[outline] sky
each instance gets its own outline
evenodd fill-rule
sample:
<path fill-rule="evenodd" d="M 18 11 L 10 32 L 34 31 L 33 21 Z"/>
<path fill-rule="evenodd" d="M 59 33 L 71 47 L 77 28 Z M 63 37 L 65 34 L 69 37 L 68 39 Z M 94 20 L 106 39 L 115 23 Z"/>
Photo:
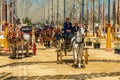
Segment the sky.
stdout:
<path fill-rule="evenodd" d="M 43 4 L 43 1 L 46 1 L 45 4 L 48 5 L 48 3 L 47 2 L 52 0 L 20 0 L 23 3 L 22 6 L 19 7 L 23 7 L 26 8 L 25 11 L 21 11 L 21 12 L 25 12 L 25 14 L 29 16 L 32 17 L 32 16 L 40 15 L 40 13 L 42 13 L 42 11 L 40 11 L 41 9 L 40 9 L 40 5 L 43 8 L 43 6 L 44 4 Z M 62 4 L 62 5 L 60 5 L 61 8 L 63 8 L 63 5 L 64 3 L 63 2 L 64 0 L 59 0 L 59 2 L 62 2 L 62 3 L 59 3 Z M 105 1 L 105 4 L 107 8 L 107 5 L 109 5 L 107 4 L 108 0 L 104 0 Z M 89 1 L 89 10 L 90 10 L 90 6 L 91 4 L 90 4 L 90 0 L 88 0 Z M 70 1 L 73 1 L 73 0 L 65 0 L 70 2 Z M 56 2 L 55 2 L 56 0 L 53 0 L 53 2 L 55 2 L 56 5 Z M 102 0 L 100 0 L 101 4 L 102 4 Z M 30 3 L 32 3 L 32 5 L 29 5 Z M 106 8 L 106 13 L 108 9 Z M 95 0 L 95 1 L 99 1 L 99 0 Z M 111 0 L 111 4 L 113 0 Z M 29 11 L 29 12 L 25 12 L 25 11 Z M 87 1 L 87 0 L 84 0 L 84 1 Z M 71 5 L 71 8 L 73 5 Z M 50 2 L 50 4 L 52 3 Z M 114 1 L 117 1 L 117 0 Z M 79 5 L 78 3 L 77 4 Z M 86 7 L 86 4 L 85 7 Z M 98 6 L 98 5 L 95 5 Z M 96 7 L 95 7 L 96 10 Z M 79 6 L 78 7 L 79 8 Z M 77 0 L 76 0 L 77 1 Z M 72 3 L 73 4 L 73 3 Z M 26 7 L 27 7 L 27 8 Z M 55 8 L 56 8 L 56 7 Z M 33 18 L 34 18 L 34 17 Z"/>

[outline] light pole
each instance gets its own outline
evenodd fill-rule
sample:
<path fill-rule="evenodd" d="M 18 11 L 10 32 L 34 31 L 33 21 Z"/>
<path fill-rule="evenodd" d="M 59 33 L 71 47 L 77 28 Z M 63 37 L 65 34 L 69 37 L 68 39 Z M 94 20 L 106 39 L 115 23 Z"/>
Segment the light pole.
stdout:
<path fill-rule="evenodd" d="M 95 36 L 95 31 L 94 20 L 94 2 L 96 1 L 93 0 L 93 36 Z"/>
<path fill-rule="evenodd" d="M 12 20 L 13 14 L 12 16 L 13 10 L 13 3 L 14 2 L 10 1 L 10 13 L 9 11 L 10 17 L 10 23 L 11 25 L 13 21 Z"/>
<path fill-rule="evenodd" d="M 89 8 L 88 4 L 89 6 L 88 2 L 89 4 L 88 0 L 87 1 L 87 12 L 86 10 L 87 14 L 87 27 L 88 29 L 89 19 Z"/>
<path fill-rule="evenodd" d="M 101 6 L 100 4 L 100 0 L 99 1 L 99 5 L 98 8 L 99 6 L 98 13 L 98 20 L 100 24 L 100 18 L 101 14 L 100 10 Z"/>
<path fill-rule="evenodd" d="M 52 1 L 52 23 L 53 21 L 53 0 Z"/>
<path fill-rule="evenodd" d="M 48 22 L 50 22 L 50 11 L 49 9 L 50 5 L 49 0 L 48 1 Z"/>
<path fill-rule="evenodd" d="M 59 18 L 58 20 L 59 16 L 59 9 L 58 11 L 59 7 L 59 0 L 57 0 L 57 28 L 59 25 Z"/>
<path fill-rule="evenodd" d="M 81 11 L 82 13 L 81 9 L 82 11 L 81 0 L 78 1 L 79 5 L 79 23 L 81 23 Z"/>
<path fill-rule="evenodd" d="M 44 3 L 44 23 L 45 21 L 45 13 L 46 15 L 45 8 L 45 0 Z"/>
<path fill-rule="evenodd" d="M 110 23 L 110 0 L 108 0 L 108 23 Z"/>
<path fill-rule="evenodd" d="M 82 26 L 84 22 L 84 0 L 82 0 Z"/>
<path fill-rule="evenodd" d="M 2 5 L 3 7 L 2 2 L 3 4 L 2 0 L 0 0 L 1 2 L 0 1 L 1 11 L 1 20 L 0 29 L 0 33 L 2 30 Z"/>
<path fill-rule="evenodd" d="M 111 51 L 112 50 L 111 47 L 111 30 L 110 17 L 110 0 L 108 0 L 108 18 L 107 31 L 107 36 L 106 45 L 106 49 L 107 51 Z"/>
<path fill-rule="evenodd" d="M 4 1 L 5 9 L 5 22 L 7 22 L 7 16 L 8 18 L 7 13 L 7 0 Z"/>
<path fill-rule="evenodd" d="M 66 13 L 66 0 L 64 0 L 64 21 L 65 23 Z"/>
<path fill-rule="evenodd" d="M 119 20 L 120 20 L 119 14 L 120 16 L 120 10 L 119 12 L 120 9 L 119 4 L 120 6 L 119 2 L 120 4 L 120 0 L 118 0 L 118 4 L 117 13 L 117 24 L 120 24 Z"/>

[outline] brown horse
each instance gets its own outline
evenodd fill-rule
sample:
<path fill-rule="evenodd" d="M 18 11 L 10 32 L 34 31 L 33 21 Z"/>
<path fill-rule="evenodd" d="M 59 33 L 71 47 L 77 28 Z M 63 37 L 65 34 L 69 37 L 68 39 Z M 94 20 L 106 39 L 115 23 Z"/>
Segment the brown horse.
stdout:
<path fill-rule="evenodd" d="M 16 50 L 17 44 L 16 43 L 21 41 L 23 39 L 17 34 L 19 34 L 18 31 L 18 29 L 14 29 L 13 27 L 10 27 L 10 29 L 8 33 L 6 38 L 7 38 L 9 49 L 9 57 L 13 56 L 14 58 L 16 55 Z M 12 49 L 12 53 L 11 51 Z"/>
<path fill-rule="evenodd" d="M 53 28 L 52 30 L 49 26 L 47 29 L 43 30 L 43 34 L 44 44 L 46 47 L 50 47 L 50 43 L 53 39 Z"/>
<path fill-rule="evenodd" d="M 55 28 L 54 31 L 53 38 L 52 42 L 53 40 L 52 44 L 55 48 L 62 37 L 62 33 L 60 29 L 59 28 Z"/>
<path fill-rule="evenodd" d="M 7 35 L 7 39 L 9 47 L 9 51 L 10 51 L 9 53 L 9 57 L 15 58 L 20 56 L 18 56 L 18 51 L 20 47 L 22 51 L 22 58 L 23 56 L 23 52 L 24 48 L 23 50 L 24 46 L 26 47 L 26 54 L 28 54 L 28 50 L 29 44 L 28 46 L 29 42 L 30 36 L 29 34 L 24 34 L 18 30 L 20 29 L 18 28 L 15 29 L 11 28 L 11 31 L 10 29 Z M 11 51 L 12 49 L 12 53 Z M 27 38 L 26 39 L 26 37 L 27 37 Z"/>

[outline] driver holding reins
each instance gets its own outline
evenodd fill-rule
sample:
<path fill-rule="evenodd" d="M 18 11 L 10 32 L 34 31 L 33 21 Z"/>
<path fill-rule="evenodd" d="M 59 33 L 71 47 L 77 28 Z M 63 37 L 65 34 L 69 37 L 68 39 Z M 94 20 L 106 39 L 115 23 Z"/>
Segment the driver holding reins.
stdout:
<path fill-rule="evenodd" d="M 72 23 L 71 23 L 69 18 L 66 18 L 66 22 L 64 22 L 64 30 L 63 28 L 65 37 L 68 37 L 66 38 L 71 37 L 72 33 Z"/>

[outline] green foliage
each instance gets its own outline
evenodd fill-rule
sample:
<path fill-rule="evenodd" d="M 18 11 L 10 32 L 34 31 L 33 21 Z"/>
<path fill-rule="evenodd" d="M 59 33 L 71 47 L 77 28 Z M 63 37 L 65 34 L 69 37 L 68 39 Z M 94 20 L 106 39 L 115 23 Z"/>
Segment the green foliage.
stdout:
<path fill-rule="evenodd" d="M 27 17 L 24 19 L 22 19 L 23 23 L 28 25 L 32 25 L 31 20 Z"/>
<path fill-rule="evenodd" d="M 98 38 L 94 38 L 94 43 L 96 44 L 100 44 L 100 40 Z"/>
<path fill-rule="evenodd" d="M 120 49 L 120 42 L 115 42 L 114 45 L 115 45 L 115 49 Z"/>
<path fill-rule="evenodd" d="M 86 42 L 92 42 L 91 38 L 87 38 Z"/>

